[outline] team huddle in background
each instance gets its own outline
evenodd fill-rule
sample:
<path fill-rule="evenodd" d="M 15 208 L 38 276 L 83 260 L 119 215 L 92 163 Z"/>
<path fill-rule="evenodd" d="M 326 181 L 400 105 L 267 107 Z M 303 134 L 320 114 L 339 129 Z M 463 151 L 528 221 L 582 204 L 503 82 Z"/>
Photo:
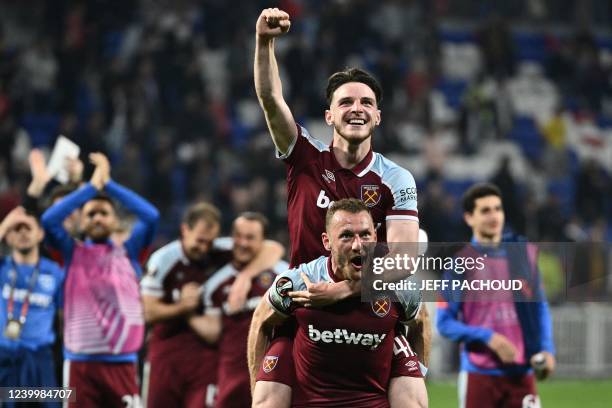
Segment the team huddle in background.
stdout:
<path fill-rule="evenodd" d="M 88 156 L 95 169 L 89 181 L 82 183 L 82 162 L 67 163 L 72 184 L 53 186 L 39 151 L 30 152 L 32 182 L 22 205 L 16 208 L 0 223 L 0 236 L 9 249 L 0 266 L 1 300 L 0 387 L 64 385 L 76 389 L 75 407 L 325 407 L 428 407 L 425 379 L 431 344 L 431 322 L 418 290 L 397 292 L 395 301 L 385 298 L 361 302 L 361 277 L 366 243 L 386 242 L 392 255 L 398 243 L 416 243 L 419 236 L 416 184 L 410 172 L 372 150 L 372 134 L 381 121 L 382 87 L 365 71 L 353 68 L 333 74 L 327 82 L 325 121 L 333 129 L 332 143 L 326 145 L 296 122 L 283 97 L 281 80 L 275 54 L 275 39 L 290 31 L 290 15 L 278 9 L 265 9 L 257 20 L 254 71 L 255 88 L 279 159 L 286 164 L 288 197 L 289 263 L 282 261 L 286 248 L 266 237 L 268 222 L 263 214 L 248 211 L 237 216 L 227 237 L 221 238 L 221 211 L 207 202 L 194 203 L 183 215 L 178 238 L 150 254 L 160 214 L 147 200 L 112 180 L 109 160 L 98 152 Z M 470 407 L 539 407 L 534 375 L 544 378 L 554 370 L 555 359 L 547 301 L 520 303 L 511 298 L 492 303 L 462 302 L 441 292 L 436 323 L 441 334 L 462 344 L 459 405 Z M 526 244 L 519 255 L 498 248 L 501 242 L 520 242 L 519 238 L 502 235 L 504 220 L 501 192 L 494 186 L 486 184 L 474 186 L 464 194 L 464 216 L 473 233 L 473 248 L 488 254 L 487 267 L 501 275 L 513 268 L 523 269 L 532 292 L 542 292 L 533 247 Z M 57 312 L 63 347 L 63 380 L 57 379 L 53 353 L 56 333 L 53 323 Z M 514 256 L 528 260 L 517 267 Z M 137 369 L 140 356 L 144 358 L 142 373 Z"/>

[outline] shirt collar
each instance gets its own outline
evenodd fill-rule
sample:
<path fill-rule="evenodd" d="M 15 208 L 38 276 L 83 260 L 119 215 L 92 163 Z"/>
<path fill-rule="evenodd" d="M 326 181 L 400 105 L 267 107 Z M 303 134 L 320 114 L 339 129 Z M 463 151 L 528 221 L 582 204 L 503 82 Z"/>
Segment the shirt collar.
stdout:
<path fill-rule="evenodd" d="M 374 162 L 374 154 L 371 146 L 363 160 L 350 169 L 345 169 L 350 171 L 358 177 L 362 177 L 368 173 Z M 337 160 L 334 154 L 333 149 L 333 140 L 329 147 L 331 156 L 332 165 L 333 171 L 344 169 Z"/>
<path fill-rule="evenodd" d="M 332 268 L 331 256 L 330 255 L 327 259 L 326 266 L 328 274 L 330 278 L 333 282 L 337 282 L 339 281 L 335 275 Z"/>

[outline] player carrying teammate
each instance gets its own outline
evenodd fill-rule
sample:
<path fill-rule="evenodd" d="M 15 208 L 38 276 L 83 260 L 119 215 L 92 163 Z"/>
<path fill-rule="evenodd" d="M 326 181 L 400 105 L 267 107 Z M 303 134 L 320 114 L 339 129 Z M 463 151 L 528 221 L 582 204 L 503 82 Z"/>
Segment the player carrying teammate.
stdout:
<path fill-rule="evenodd" d="M 218 270 L 232 260 L 232 241 L 219 238 L 221 214 L 217 208 L 207 203 L 199 203 L 190 207 L 185 213 L 181 226 L 181 237 L 156 251 L 151 257 L 147 265 L 147 273 L 141 283 L 146 322 L 154 326 L 148 346 L 147 362 L 145 366 L 143 393 L 148 407 L 193 406 L 212 406 L 216 389 L 218 357 L 217 347 L 202 341 L 189 325 L 188 320 L 194 313 L 201 312 L 201 286 Z M 280 244 L 267 240 L 262 242 L 261 251 L 246 263 L 242 272 L 248 273 L 251 268 L 261 271 L 271 267 L 282 257 L 284 250 Z"/>
<path fill-rule="evenodd" d="M 287 167 L 288 205 L 288 219 L 291 242 L 291 266 L 307 262 L 329 253 L 321 243 L 320 236 L 325 230 L 325 211 L 332 202 L 344 198 L 359 198 L 367 205 L 373 217 L 379 240 L 391 243 L 416 242 L 418 238 L 417 196 L 415 182 L 410 173 L 371 149 L 372 133 L 382 120 L 379 106 L 382 96 L 382 89 L 374 78 L 362 70 L 352 69 L 336 73 L 329 78 L 326 93 L 329 109 L 325 111 L 325 120 L 333 129 L 333 140 L 330 146 L 312 137 L 305 128 L 297 125 L 289 108 L 282 95 L 282 87 L 274 51 L 275 38 L 290 30 L 289 14 L 277 9 L 265 9 L 259 17 L 256 27 L 256 44 L 254 68 L 256 90 L 279 158 L 285 162 Z M 325 298 L 324 302 L 340 300 L 356 293 L 359 285 L 351 285 L 346 281 L 324 285 L 316 285 L 311 300 Z M 415 339 L 419 344 L 417 350 L 426 364 L 429 351 L 429 321 L 424 307 L 420 317 L 420 334 Z M 427 400 L 423 379 L 406 378 L 406 390 L 419 401 Z M 270 354 L 283 356 L 291 346 L 286 344 L 287 336 L 282 336 L 274 340 Z M 286 358 L 279 357 L 278 366 L 284 366 Z"/>
<path fill-rule="evenodd" d="M 420 294 L 417 290 L 398 294 L 400 302 L 392 303 L 388 297 L 365 303 L 353 297 L 319 309 L 299 307 L 288 295 L 289 291 L 306 289 L 306 282 L 357 281 L 361 279 L 362 258 L 365 254 L 364 244 L 376 242 L 376 234 L 371 216 L 365 204 L 358 199 L 341 199 L 329 207 L 326 219 L 326 231 L 322 236 L 323 246 L 332 253 L 329 257 L 322 256 L 279 275 L 268 293 L 268 303 L 264 302 L 254 315 L 249 337 L 248 353 L 250 358 L 258 363 L 264 360 L 265 341 L 272 327 L 292 315 L 296 318 L 298 327 L 293 349 L 296 375 L 292 406 L 297 407 L 385 407 L 389 406 L 387 392 L 392 372 L 391 362 L 394 350 L 396 323 L 414 320 L 420 307 Z M 263 363 L 272 367 L 277 363 L 277 359 L 268 355 Z M 254 396 L 255 403 L 261 403 L 256 385 Z"/>
<path fill-rule="evenodd" d="M 288 263 L 280 261 L 270 269 L 262 270 L 253 281 L 244 309 L 233 313 L 229 312 L 227 299 L 228 291 L 239 273 L 264 250 L 265 237 L 268 221 L 261 213 L 246 212 L 237 217 L 233 224 L 232 233 L 233 244 L 232 259 L 211 277 L 204 286 L 203 292 L 205 308 L 205 314 L 201 316 L 196 315 L 189 320 L 194 330 L 207 341 L 219 344 L 218 393 L 215 403 L 215 408 L 226 408 L 251 407 L 250 381 L 247 363 L 247 337 L 253 311 L 278 274 L 288 269 Z"/>

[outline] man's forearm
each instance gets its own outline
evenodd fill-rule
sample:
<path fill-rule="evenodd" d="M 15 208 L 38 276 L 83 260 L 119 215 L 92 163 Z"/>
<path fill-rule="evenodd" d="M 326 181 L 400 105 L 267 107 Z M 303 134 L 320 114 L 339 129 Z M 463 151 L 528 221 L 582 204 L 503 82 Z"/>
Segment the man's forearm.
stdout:
<path fill-rule="evenodd" d="M 255 89 L 260 103 L 265 110 L 273 104 L 275 97 L 282 97 L 282 84 L 280 80 L 280 76 L 274 52 L 274 39 L 263 39 L 258 37 L 256 40 L 255 57 L 254 71 Z"/>
<path fill-rule="evenodd" d="M 111 197 L 116 199 L 129 210 L 132 212 L 146 224 L 156 224 L 159 219 L 159 212 L 154 206 L 141 196 L 125 187 L 111 180 L 105 186 L 105 190 Z"/>
<path fill-rule="evenodd" d="M 249 331 L 247 343 L 247 356 L 251 387 L 251 392 L 253 392 L 259 367 L 262 362 L 264 355 L 270 341 L 271 335 L 271 331 L 270 326 L 266 325 L 266 318 L 269 313 L 270 306 L 266 305 L 265 300 L 260 302 L 255 311 L 252 319 Z"/>
<path fill-rule="evenodd" d="M 221 332 L 222 324 L 220 315 L 201 315 L 199 316 L 194 316 L 189 318 L 189 323 L 192 329 L 203 339 L 207 342 L 211 344 L 215 344 L 219 339 Z"/>
<path fill-rule="evenodd" d="M 262 249 L 257 255 L 241 272 L 250 277 L 253 278 L 260 274 L 264 270 L 273 268 L 283 256 L 285 251 L 283 246 L 276 241 L 266 240 Z"/>
<path fill-rule="evenodd" d="M 413 350 L 419 357 L 422 363 L 428 368 L 431 349 L 431 340 L 432 336 L 431 329 L 431 321 L 425 304 L 423 304 L 414 322 L 410 327 L 407 338 Z"/>
<path fill-rule="evenodd" d="M 189 311 L 180 303 L 175 303 L 167 304 L 158 299 L 148 299 L 143 296 L 144 316 L 146 323 L 152 324 L 161 321 L 177 318 L 184 315 Z"/>

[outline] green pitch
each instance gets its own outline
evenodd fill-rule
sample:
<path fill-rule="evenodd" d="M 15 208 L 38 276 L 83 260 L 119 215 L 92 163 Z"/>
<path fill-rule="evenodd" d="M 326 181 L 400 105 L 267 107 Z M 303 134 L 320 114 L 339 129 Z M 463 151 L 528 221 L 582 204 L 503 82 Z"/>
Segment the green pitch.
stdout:
<path fill-rule="evenodd" d="M 543 408 L 608 408 L 612 407 L 612 379 L 608 380 L 586 380 L 582 381 L 564 380 L 545 381 L 537 384 Z M 431 408 L 458 408 L 456 384 L 452 382 L 428 382 L 427 386 Z"/>

